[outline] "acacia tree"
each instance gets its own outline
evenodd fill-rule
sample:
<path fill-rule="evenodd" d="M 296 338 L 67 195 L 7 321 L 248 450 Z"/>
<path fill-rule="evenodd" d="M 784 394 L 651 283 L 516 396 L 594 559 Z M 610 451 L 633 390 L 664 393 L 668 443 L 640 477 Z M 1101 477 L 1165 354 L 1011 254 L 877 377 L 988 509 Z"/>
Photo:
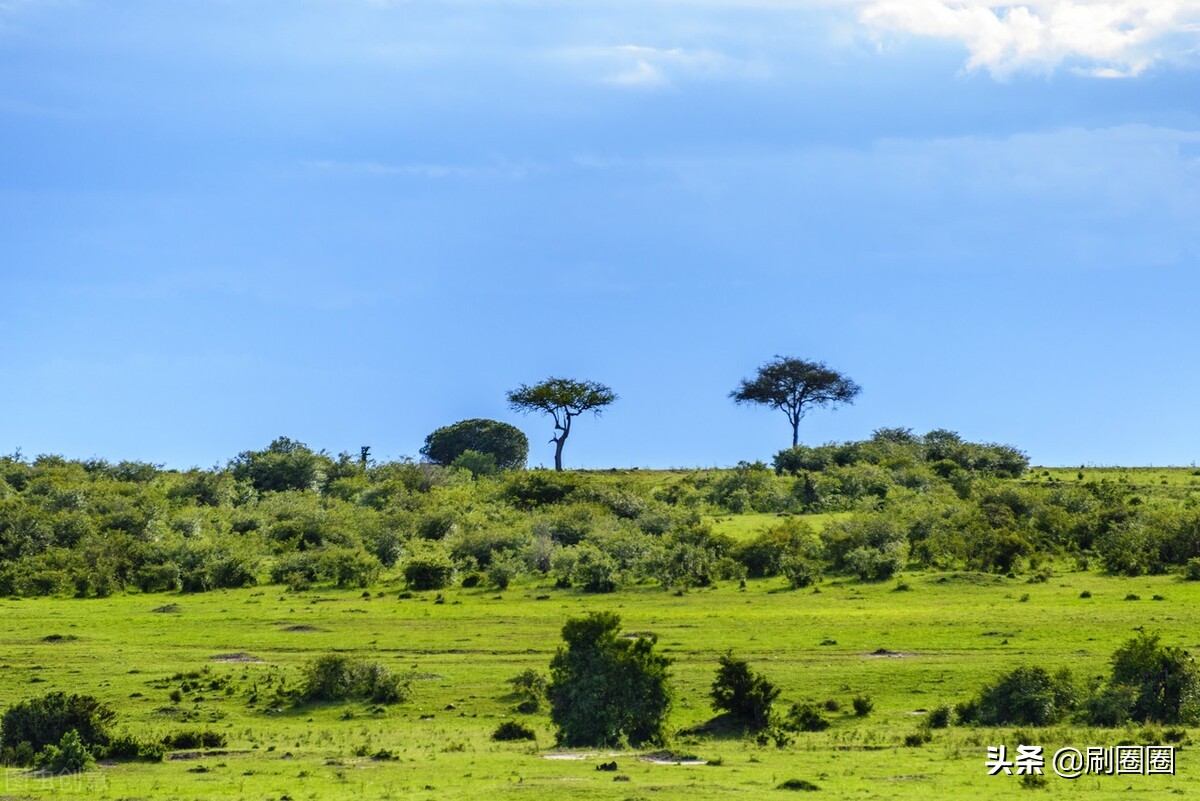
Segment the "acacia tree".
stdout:
<path fill-rule="evenodd" d="M 752 403 L 774 407 L 784 412 L 792 427 L 792 446 L 798 446 L 798 428 L 800 421 L 811 408 L 853 402 L 862 389 L 848 377 L 827 367 L 824 363 L 778 356 L 761 366 L 754 378 L 743 380 L 729 395 L 738 404 Z"/>
<path fill-rule="evenodd" d="M 562 471 L 562 448 L 570 433 L 573 418 L 589 410 L 598 416 L 602 409 L 616 401 L 618 397 L 611 388 L 594 381 L 580 381 L 556 377 L 552 377 L 532 386 L 524 384 L 506 394 L 511 409 L 524 413 L 539 411 L 552 415 L 554 422 L 555 434 L 550 441 L 555 444 L 555 471 Z"/>

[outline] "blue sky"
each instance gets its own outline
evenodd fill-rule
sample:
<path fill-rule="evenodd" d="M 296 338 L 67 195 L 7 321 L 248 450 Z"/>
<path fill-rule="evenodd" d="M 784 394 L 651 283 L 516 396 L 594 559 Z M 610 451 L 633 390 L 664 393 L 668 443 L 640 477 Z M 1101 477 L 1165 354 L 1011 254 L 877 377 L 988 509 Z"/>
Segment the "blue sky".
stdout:
<path fill-rule="evenodd" d="M 603 381 L 621 396 L 601 419 L 580 421 L 564 451 L 568 466 L 712 466 L 770 457 L 791 440 L 781 413 L 733 406 L 727 393 L 775 353 L 825 361 L 864 387 L 855 406 L 813 413 L 800 426 L 805 443 L 866 437 L 877 427 L 951 428 L 972 439 L 1016 444 L 1040 464 L 1189 464 L 1200 457 L 1200 314 L 1200 3 L 1045 0 L 1020 5 L 972 0 L 640 0 L 633 2 L 278 0 L 0 0 L 0 450 L 210 466 L 283 434 L 334 453 L 369 444 L 380 459 L 415 455 L 429 430 L 471 416 L 516 422 L 531 436 L 531 464 L 552 463 L 549 419 L 512 414 L 504 392 L 554 374 Z"/>

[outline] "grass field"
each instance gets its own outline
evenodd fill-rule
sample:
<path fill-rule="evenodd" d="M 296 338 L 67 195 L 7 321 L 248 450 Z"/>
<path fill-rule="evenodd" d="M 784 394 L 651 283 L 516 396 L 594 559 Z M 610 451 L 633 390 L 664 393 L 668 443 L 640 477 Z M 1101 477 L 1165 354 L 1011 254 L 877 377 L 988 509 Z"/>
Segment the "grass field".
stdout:
<path fill-rule="evenodd" d="M 1200 584 L 1172 577 L 1112 578 L 1089 572 L 1064 572 L 1044 583 L 972 574 L 909 574 L 881 585 L 830 579 L 814 590 L 788 590 L 781 579 L 731 583 L 678 596 L 649 585 L 600 596 L 536 585 L 515 586 L 504 592 L 460 589 L 401 598 L 399 586 L 362 591 L 283 592 L 276 587 L 186 595 L 128 595 L 96 600 L 32 599 L 0 601 L 0 700 L 5 706 L 52 689 L 92 694 L 119 710 L 118 726 L 145 736 L 185 728 L 208 728 L 228 736 L 227 748 L 159 762 L 109 765 L 76 777 L 41 778 L 22 770 L 5 770 L 0 798 L 324 799 L 329 798 L 696 799 L 792 797 L 778 786 L 791 778 L 811 781 L 829 798 L 1009 798 L 1024 791 L 1017 777 L 985 775 L 987 745 L 1094 746 L 1141 740 L 1148 732 L 1067 727 L 1025 731 L 959 727 L 934 731 L 932 741 L 918 748 L 903 745 L 928 709 L 965 699 L 985 681 L 1022 663 L 1071 668 L 1077 678 L 1102 675 L 1111 652 L 1140 628 L 1161 632 L 1165 642 L 1200 651 Z M 676 735 L 672 752 L 708 761 L 707 765 L 663 765 L 642 761 L 640 751 L 558 753 L 546 715 L 518 716 L 506 680 L 524 668 L 547 669 L 565 619 L 588 610 L 614 610 L 626 631 L 655 632 L 659 648 L 675 660 L 673 730 L 687 729 L 713 716 L 706 698 L 719 654 L 730 648 L 784 689 L 781 701 L 834 699 L 841 707 L 827 732 L 800 735 L 785 748 L 756 745 L 752 738 Z M 414 699 L 379 712 L 362 703 L 276 709 L 247 699 L 283 681 L 294 683 L 308 658 L 343 651 L 416 674 Z M 1066 781 L 1047 771 L 1047 789 L 1061 798 L 1155 798 L 1200 792 L 1200 764 L 1186 745 L 1177 756 L 1176 776 L 1100 776 Z M 538 731 L 537 744 L 493 743 L 489 734 L 505 718 L 518 718 Z M 876 702 L 868 717 L 853 717 L 849 701 L 862 693 Z M 610 758 L 618 763 L 616 773 L 595 770 Z M 168 697 L 188 681 L 181 703 Z"/>

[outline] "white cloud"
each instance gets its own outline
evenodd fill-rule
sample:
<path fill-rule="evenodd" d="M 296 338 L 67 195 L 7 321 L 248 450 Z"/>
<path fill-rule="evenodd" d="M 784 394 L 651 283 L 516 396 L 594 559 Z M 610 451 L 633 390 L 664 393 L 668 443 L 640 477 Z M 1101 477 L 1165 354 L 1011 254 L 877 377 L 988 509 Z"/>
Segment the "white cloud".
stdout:
<path fill-rule="evenodd" d="M 1200 2 L 1196 0 L 1031 0 L 1025 3 L 997 2 L 993 0 L 870 0 L 860 12 L 860 21 L 878 32 L 895 31 L 961 41 L 969 50 L 968 69 L 984 68 L 999 79 L 1023 70 L 1047 73 L 1063 65 L 1096 77 L 1133 77 L 1159 61 L 1192 56 L 1200 46 Z"/>

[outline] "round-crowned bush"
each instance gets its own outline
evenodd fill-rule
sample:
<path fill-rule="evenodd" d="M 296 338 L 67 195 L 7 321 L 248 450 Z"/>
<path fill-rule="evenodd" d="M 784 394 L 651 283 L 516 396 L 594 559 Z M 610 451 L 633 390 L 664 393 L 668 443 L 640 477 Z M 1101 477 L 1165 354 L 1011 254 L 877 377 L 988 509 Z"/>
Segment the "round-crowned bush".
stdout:
<path fill-rule="evenodd" d="M 524 468 L 528 452 L 528 439 L 521 430 L 507 423 L 485 419 L 468 419 L 436 430 L 427 436 L 420 453 L 435 464 L 452 465 L 465 453 L 471 450 L 476 456 L 491 457 L 491 469 L 506 470 Z M 470 468 L 473 463 L 477 467 L 484 465 L 475 458 L 457 466 Z"/>

